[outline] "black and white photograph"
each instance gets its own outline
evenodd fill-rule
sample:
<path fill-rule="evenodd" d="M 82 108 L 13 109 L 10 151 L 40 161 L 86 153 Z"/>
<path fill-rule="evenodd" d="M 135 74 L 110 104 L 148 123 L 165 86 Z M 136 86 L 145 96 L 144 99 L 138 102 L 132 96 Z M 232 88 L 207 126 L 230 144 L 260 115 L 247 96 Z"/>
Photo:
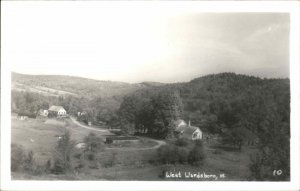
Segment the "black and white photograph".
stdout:
<path fill-rule="evenodd" d="M 273 2 L 274 11 L 252 6 L 248 12 L 243 4 L 239 4 L 240 9 L 228 6 L 208 6 L 199 2 L 192 3 L 174 2 L 134 2 L 20 2 L 1 2 L 1 161 L 1 177 L 8 177 L 11 184 L 17 183 L 16 190 L 43 190 L 48 187 L 20 187 L 20 182 L 29 185 L 46 182 L 51 185 L 58 181 L 76 185 L 82 182 L 86 185 L 98 184 L 92 190 L 103 189 L 100 182 L 117 186 L 121 182 L 131 184 L 125 189 L 136 188 L 134 182 L 149 184 L 172 184 L 171 190 L 177 184 L 194 185 L 193 189 L 201 189 L 201 184 L 211 185 L 217 183 L 264 183 L 285 185 L 266 189 L 299 188 L 299 166 L 294 164 L 299 158 L 299 91 L 299 54 L 299 46 L 292 45 L 300 39 L 294 37 L 295 33 L 295 15 L 299 15 L 299 9 L 294 9 L 287 3 L 286 9 Z"/>

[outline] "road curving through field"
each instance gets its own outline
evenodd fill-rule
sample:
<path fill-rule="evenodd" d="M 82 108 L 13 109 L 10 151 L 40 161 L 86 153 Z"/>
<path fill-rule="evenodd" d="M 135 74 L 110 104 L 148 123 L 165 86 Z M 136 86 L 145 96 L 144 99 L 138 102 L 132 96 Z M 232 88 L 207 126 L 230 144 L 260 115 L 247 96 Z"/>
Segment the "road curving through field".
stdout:
<path fill-rule="evenodd" d="M 106 129 L 102 129 L 98 128 L 90 127 L 82 124 L 77 121 L 72 117 L 70 117 L 73 123 L 80 127 L 84 128 L 89 130 L 96 131 L 104 133 L 110 133 L 110 131 Z"/>
<path fill-rule="evenodd" d="M 150 150 L 159 148 L 161 146 L 166 144 L 166 142 L 161 140 L 158 140 L 146 137 L 148 138 L 145 139 L 148 139 L 157 143 L 156 145 L 151 147 L 137 148 L 126 148 L 122 147 L 118 148 L 105 148 L 108 150 L 116 150 L 129 151 L 133 150 L 135 151 L 139 150 L 141 151 L 146 150 Z M 97 131 L 102 133 L 106 133 L 111 134 L 111 132 L 109 130 L 105 129 L 100 129 L 92 127 L 87 126 L 82 124 L 75 120 L 75 118 L 71 117 L 70 117 L 73 123 L 77 125 L 79 127 L 84 128 L 88 130 Z"/>

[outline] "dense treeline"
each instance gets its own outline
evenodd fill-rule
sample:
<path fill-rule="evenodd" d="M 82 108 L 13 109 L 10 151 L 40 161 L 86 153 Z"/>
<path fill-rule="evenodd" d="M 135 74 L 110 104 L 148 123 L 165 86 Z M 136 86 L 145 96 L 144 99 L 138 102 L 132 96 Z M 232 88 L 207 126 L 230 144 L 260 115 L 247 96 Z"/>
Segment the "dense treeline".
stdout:
<path fill-rule="evenodd" d="M 162 108 L 157 104 L 163 104 L 168 105 L 168 109 L 174 114 L 173 118 L 181 117 L 187 121 L 191 120 L 193 125 L 201 127 L 202 130 L 212 133 L 227 133 L 228 136 L 234 136 L 230 131 L 236 129 L 242 129 L 241 134 L 247 134 L 249 138 L 253 138 L 262 131 L 263 122 L 267 119 L 267 115 L 276 114 L 281 118 L 280 122 L 289 124 L 289 105 L 290 101 L 289 84 L 289 80 L 285 79 L 263 79 L 230 73 L 221 73 L 223 74 L 210 75 L 193 80 L 189 83 L 172 84 L 138 91 L 124 98 L 120 108 L 120 116 L 124 118 L 135 126 L 138 130 L 142 127 L 147 129 L 151 134 L 149 127 L 154 124 L 153 115 L 163 116 L 158 111 Z M 184 107 L 180 109 L 181 115 L 177 114 L 176 108 L 172 109 L 178 104 Z M 172 95 L 176 95 L 174 100 L 170 99 Z"/>

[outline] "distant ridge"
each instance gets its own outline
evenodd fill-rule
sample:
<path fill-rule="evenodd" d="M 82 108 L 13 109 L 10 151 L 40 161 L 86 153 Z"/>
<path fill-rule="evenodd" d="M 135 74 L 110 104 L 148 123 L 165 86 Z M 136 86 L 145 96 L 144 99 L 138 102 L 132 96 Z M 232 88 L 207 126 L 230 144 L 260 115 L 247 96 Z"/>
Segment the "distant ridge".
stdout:
<path fill-rule="evenodd" d="M 60 75 L 38 75 L 20 74 L 12 71 L 12 89 L 22 91 L 31 91 L 39 93 L 46 94 L 53 96 L 65 95 L 67 94 L 76 96 L 81 97 L 87 97 L 91 98 L 96 97 L 103 97 L 122 96 L 126 94 L 130 93 L 139 89 L 146 88 L 153 86 L 158 86 L 159 83 L 151 82 L 132 84 L 124 82 L 108 81 L 104 81 L 91 79 L 80 77 Z"/>
<path fill-rule="evenodd" d="M 232 72 L 228 72 L 222 73 L 205 75 L 194 79 L 189 82 L 171 83 L 164 83 L 148 81 L 133 84 L 124 82 L 106 81 L 97 80 L 80 77 L 60 75 L 36 75 L 20 74 L 12 71 L 12 89 L 22 91 L 31 91 L 54 96 L 65 95 L 71 95 L 73 96 L 90 98 L 97 97 L 111 97 L 115 96 L 122 97 L 125 95 L 132 93 L 138 90 L 150 89 L 154 88 L 154 91 L 164 88 L 170 88 L 174 90 L 179 90 L 182 88 L 187 89 L 185 88 L 192 87 L 197 89 L 204 87 L 218 89 L 223 89 L 227 86 L 234 87 L 239 87 L 243 89 L 243 87 L 252 86 L 253 84 L 260 83 L 265 80 L 270 81 L 278 80 L 284 83 L 290 83 L 288 78 L 281 79 L 279 78 L 262 78 L 250 75 L 236 74 Z M 195 91 L 191 89 L 190 91 Z"/>

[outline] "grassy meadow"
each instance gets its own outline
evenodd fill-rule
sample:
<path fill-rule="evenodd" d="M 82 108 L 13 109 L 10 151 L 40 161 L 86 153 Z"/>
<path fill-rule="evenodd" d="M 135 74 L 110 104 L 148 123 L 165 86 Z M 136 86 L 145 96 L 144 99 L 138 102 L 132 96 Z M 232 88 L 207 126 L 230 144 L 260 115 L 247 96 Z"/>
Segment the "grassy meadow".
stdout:
<path fill-rule="evenodd" d="M 160 176 L 165 171 L 180 172 L 182 173 L 187 172 L 196 173 L 200 172 L 208 174 L 225 174 L 224 178 L 218 180 L 246 180 L 249 175 L 249 153 L 254 150 L 247 148 L 240 152 L 236 151 L 225 150 L 221 148 L 216 148 L 205 145 L 205 150 L 207 158 L 205 164 L 200 167 L 183 164 L 172 165 L 170 164 L 161 164 L 157 162 L 157 149 L 152 148 L 156 143 L 148 139 L 139 138 L 142 139 L 137 143 L 132 143 L 126 142 L 122 144 L 103 145 L 106 147 L 95 155 L 96 160 L 83 160 L 79 156 L 81 152 L 78 148 L 72 154 L 72 162 L 74 166 L 83 165 L 84 167 L 77 170 L 76 173 L 68 173 L 64 175 L 44 174 L 36 176 L 20 172 L 12 172 L 12 179 L 19 179 L 54 180 L 144 180 L 203 180 L 207 181 L 212 179 L 165 179 Z M 60 121 L 53 119 L 35 119 L 19 120 L 16 116 L 12 116 L 12 144 L 22 145 L 25 150 L 34 152 L 34 160 L 39 164 L 45 164 L 48 159 L 51 159 L 55 147 L 60 136 L 68 129 L 71 134 L 71 139 L 78 143 L 83 142 L 83 140 L 90 132 L 94 132 L 98 136 L 104 139 L 105 133 L 91 130 L 83 128 L 75 124 L 69 119 L 64 121 Z M 141 148 L 149 148 L 147 149 L 139 149 Z"/>

